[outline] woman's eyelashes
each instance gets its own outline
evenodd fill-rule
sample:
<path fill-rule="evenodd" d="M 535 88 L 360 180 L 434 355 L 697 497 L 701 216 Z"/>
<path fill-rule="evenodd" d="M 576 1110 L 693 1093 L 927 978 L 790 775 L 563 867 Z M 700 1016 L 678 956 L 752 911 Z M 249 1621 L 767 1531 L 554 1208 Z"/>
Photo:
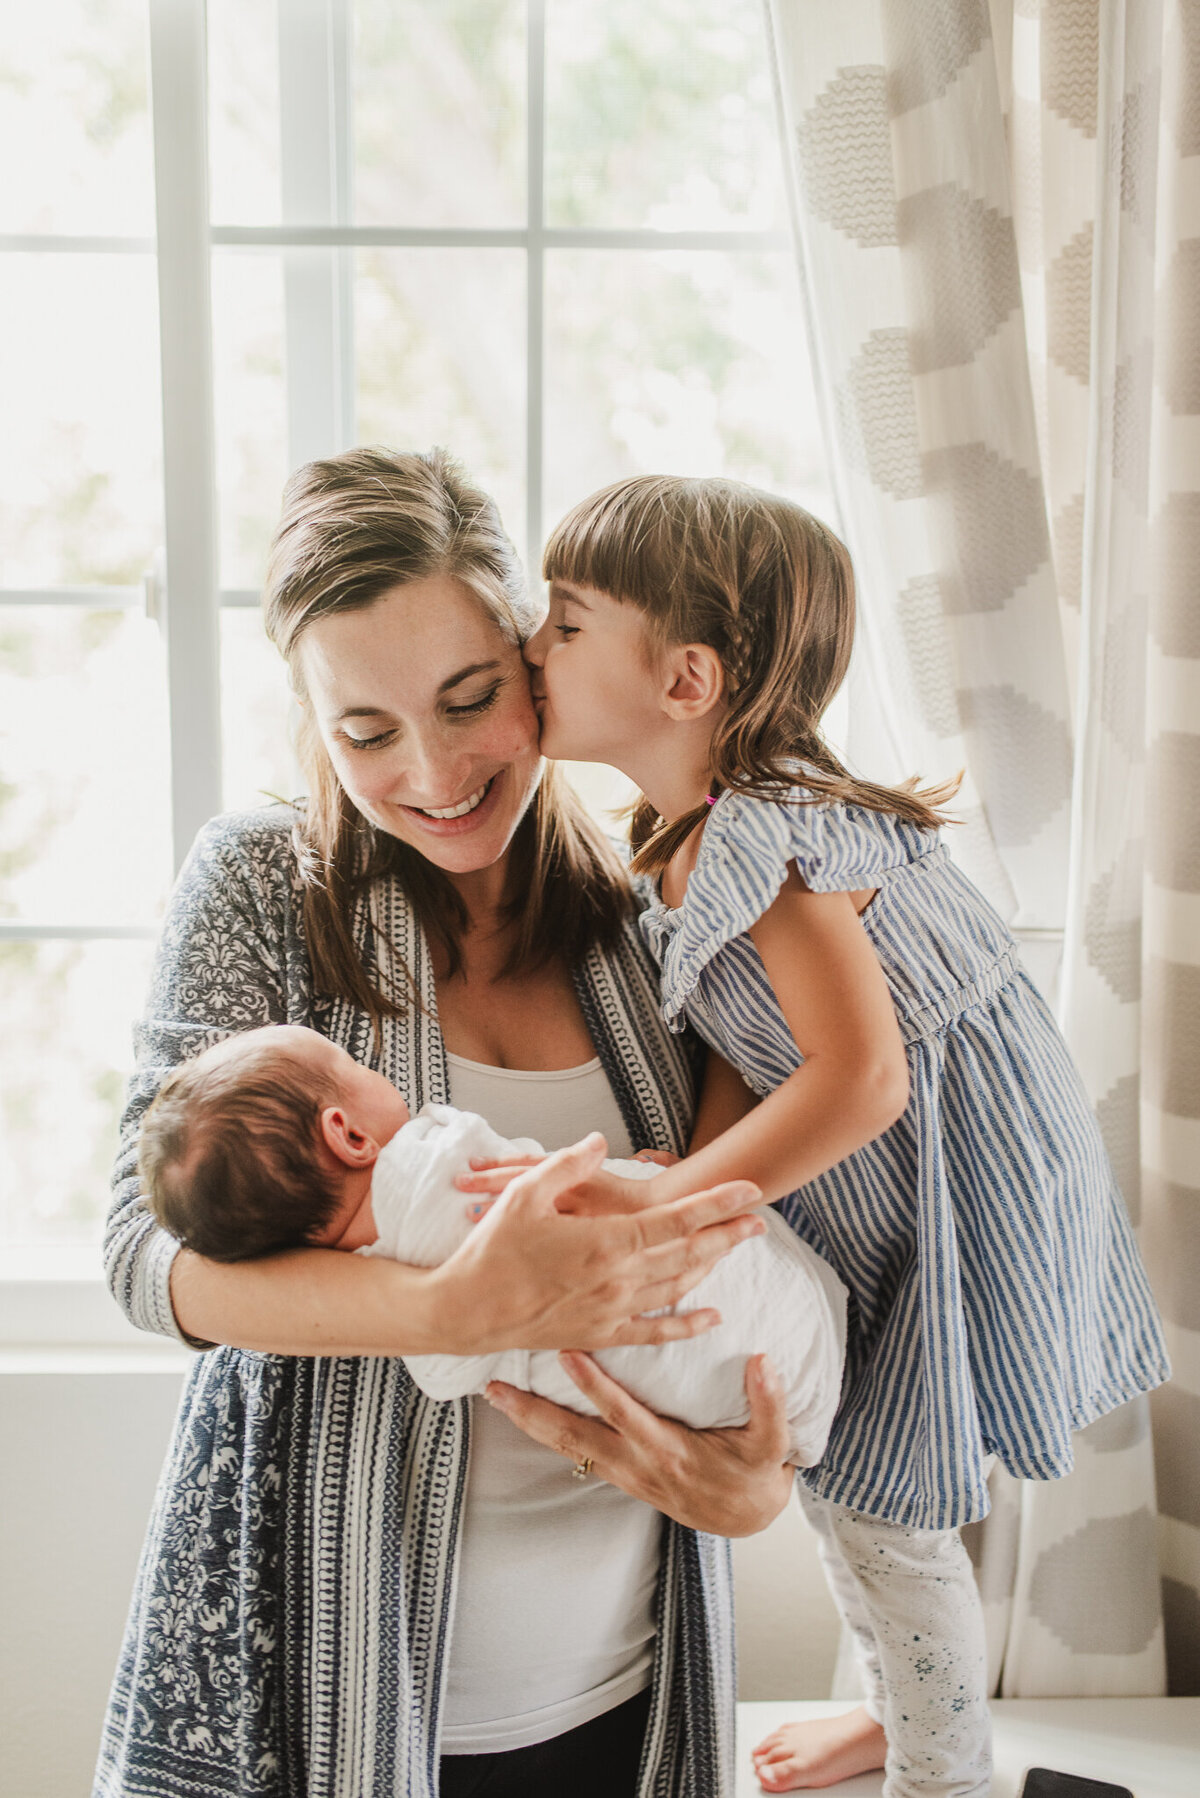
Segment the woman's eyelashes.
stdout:
<path fill-rule="evenodd" d="M 447 715 L 458 717 L 475 715 L 487 710 L 496 702 L 504 682 L 498 682 L 485 694 L 476 700 L 462 705 L 446 706 Z"/>
<path fill-rule="evenodd" d="M 498 682 L 478 699 L 459 705 L 446 705 L 445 710 L 446 716 L 459 719 L 478 715 L 493 707 L 505 682 Z M 395 739 L 399 733 L 393 728 L 368 737 L 356 736 L 342 730 L 340 734 L 344 743 L 352 749 L 368 751 L 385 747 Z"/>

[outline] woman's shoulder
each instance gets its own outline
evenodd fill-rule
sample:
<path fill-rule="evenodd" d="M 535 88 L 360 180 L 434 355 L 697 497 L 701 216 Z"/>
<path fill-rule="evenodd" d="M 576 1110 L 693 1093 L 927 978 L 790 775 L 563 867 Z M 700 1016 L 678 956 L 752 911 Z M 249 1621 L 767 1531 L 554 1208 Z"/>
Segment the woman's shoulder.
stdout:
<path fill-rule="evenodd" d="M 201 828 L 180 871 L 171 909 L 176 916 L 195 910 L 208 910 L 216 902 L 223 910 L 240 909 L 271 914 L 290 903 L 299 875 L 293 834 L 301 812 L 297 804 L 274 803 L 263 808 L 219 814 Z"/>

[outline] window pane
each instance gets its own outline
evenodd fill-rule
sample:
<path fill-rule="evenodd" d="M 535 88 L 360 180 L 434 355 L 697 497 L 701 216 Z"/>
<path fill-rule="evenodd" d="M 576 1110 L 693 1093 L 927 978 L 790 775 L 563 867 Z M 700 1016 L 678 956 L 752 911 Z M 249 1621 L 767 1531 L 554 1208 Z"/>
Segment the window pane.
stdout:
<path fill-rule="evenodd" d="M 525 119 L 525 6 L 521 0 L 357 0 L 354 7 L 353 98 L 356 223 L 369 225 L 504 226 L 524 223 Z"/>
<path fill-rule="evenodd" d="M 165 662 L 158 628 L 136 613 L 66 607 L 0 607 L 0 916 L 37 922 L 120 923 L 154 919 L 170 881 L 170 804 Z"/>
<path fill-rule="evenodd" d="M 223 763 L 223 802 L 228 810 L 256 809 L 277 798 L 293 799 L 303 791 L 303 783 L 292 748 L 295 713 L 283 660 L 265 635 L 259 608 L 225 608 L 221 614 Z"/>
<path fill-rule="evenodd" d="M 281 216 L 278 8 L 275 0 L 207 0 L 210 195 L 211 219 L 222 225 L 279 224 Z"/>
<path fill-rule="evenodd" d="M 457 249 L 365 252 L 359 258 L 355 294 L 355 333 L 358 381 L 358 441 L 413 450 L 442 444 L 463 460 L 472 476 L 497 500 L 506 526 L 520 549 L 523 523 L 525 382 L 524 257 L 520 251 Z"/>
<path fill-rule="evenodd" d="M 148 941 L 46 942 L 0 942 L 0 995 L 7 1027 L 0 1035 L 0 1241 L 10 1244 L 97 1241 L 108 1202 L 108 1186 L 126 1080 L 132 1067 L 131 1026 L 143 1008 L 153 944 Z"/>
<path fill-rule="evenodd" d="M 0 287 L 0 392 L 4 395 L 5 427 L 0 436 L 0 585 L 16 586 L 139 582 L 162 539 L 157 303 L 154 261 L 148 256 L 35 254 L 7 255 Z"/>
<path fill-rule="evenodd" d="M 148 95 L 147 10 L 143 0 L 54 0 L 54 4 L 9 6 L 0 51 L 0 164 L 7 176 L 0 186 L 0 230 L 7 232 L 152 236 L 154 229 L 154 191 Z"/>
<path fill-rule="evenodd" d="M 546 217 L 551 226 L 682 229 L 750 227 L 762 229 L 783 226 L 782 172 L 761 0 L 547 0 Z"/>
<path fill-rule="evenodd" d="M 214 404 L 216 425 L 220 584 L 225 587 L 259 589 L 262 580 L 268 545 L 279 514 L 281 493 L 287 472 L 287 430 L 284 364 L 284 310 L 282 260 L 276 252 L 230 251 L 213 255 Z"/>
<path fill-rule="evenodd" d="M 557 251 L 547 255 L 546 518 L 550 525 L 575 501 L 602 485 L 634 472 L 722 474 L 787 493 L 820 514 L 832 510 L 792 261 L 787 255 L 617 251 Z"/>

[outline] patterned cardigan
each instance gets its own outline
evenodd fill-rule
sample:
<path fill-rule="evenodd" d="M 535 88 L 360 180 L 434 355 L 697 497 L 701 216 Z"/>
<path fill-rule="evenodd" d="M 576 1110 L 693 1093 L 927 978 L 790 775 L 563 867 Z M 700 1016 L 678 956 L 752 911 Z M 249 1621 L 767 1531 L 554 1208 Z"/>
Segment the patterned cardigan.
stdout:
<path fill-rule="evenodd" d="M 469 1445 L 469 1405 L 425 1399 L 397 1358 L 287 1357 L 220 1347 L 199 1355 L 188 1379 L 151 1517 L 102 1740 L 93 1798 L 436 1798 L 438 1733 Z M 377 932 L 396 946 L 413 972 L 423 1007 L 386 1022 L 377 1052 L 367 1016 L 348 1002 L 313 1000 L 287 807 L 218 819 L 201 833 L 172 898 L 156 960 L 122 1132 L 106 1239 L 106 1269 L 114 1296 L 138 1327 L 178 1337 L 167 1288 L 176 1242 L 149 1217 L 138 1191 L 135 1162 L 140 1117 L 170 1067 L 228 1033 L 268 1023 L 308 1023 L 391 1078 L 411 1107 L 449 1098 L 429 950 L 397 882 L 382 881 L 359 904 L 355 931 L 370 966 Z M 717 1798 L 733 1789 L 733 1624 L 728 1543 L 669 1523 L 664 1532 L 653 1697 L 638 1798 Z M 634 1143 L 680 1151 L 685 1141 L 695 1090 L 687 1051 L 659 1020 L 656 975 L 631 919 L 616 951 L 590 954 L 575 979 L 585 1018 Z"/>

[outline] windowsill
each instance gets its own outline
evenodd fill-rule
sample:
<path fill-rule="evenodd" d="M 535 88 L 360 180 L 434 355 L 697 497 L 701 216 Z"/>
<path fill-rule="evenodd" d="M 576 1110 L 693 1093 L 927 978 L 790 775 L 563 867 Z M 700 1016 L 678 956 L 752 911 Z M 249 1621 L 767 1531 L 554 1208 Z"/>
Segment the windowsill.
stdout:
<path fill-rule="evenodd" d="M 74 1245 L 70 1249 L 41 1247 L 29 1250 L 7 1249 L 0 1253 L 0 1355 L 80 1358 L 115 1357 L 114 1365 L 145 1368 L 149 1362 L 172 1358 L 185 1367 L 191 1358 L 190 1350 L 168 1338 L 136 1329 L 121 1312 L 101 1276 L 99 1249 Z"/>
<path fill-rule="evenodd" d="M 173 1347 L 165 1339 L 146 1336 L 146 1347 L 96 1344 L 32 1344 L 0 1347 L 0 1378 L 51 1375 L 79 1376 L 144 1374 L 182 1376 L 194 1361 L 194 1355 L 181 1346 Z"/>

